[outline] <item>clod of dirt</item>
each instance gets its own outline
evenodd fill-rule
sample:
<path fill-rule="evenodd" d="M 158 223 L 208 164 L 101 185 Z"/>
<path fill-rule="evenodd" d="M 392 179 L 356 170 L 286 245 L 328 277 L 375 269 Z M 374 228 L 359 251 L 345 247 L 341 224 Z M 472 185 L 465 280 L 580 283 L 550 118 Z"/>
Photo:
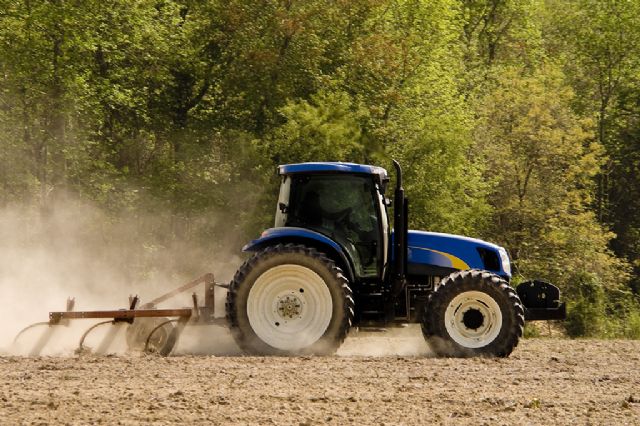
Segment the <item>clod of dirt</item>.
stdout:
<path fill-rule="evenodd" d="M 525 408 L 534 409 L 540 409 L 541 407 L 541 403 L 539 399 L 538 398 L 534 398 L 526 404 L 524 406 Z"/>

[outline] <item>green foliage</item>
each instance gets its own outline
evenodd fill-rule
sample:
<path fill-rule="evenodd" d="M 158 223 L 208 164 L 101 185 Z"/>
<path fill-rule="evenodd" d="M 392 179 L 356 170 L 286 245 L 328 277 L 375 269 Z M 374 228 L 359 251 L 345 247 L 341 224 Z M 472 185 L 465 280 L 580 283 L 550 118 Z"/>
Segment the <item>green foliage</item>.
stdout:
<path fill-rule="evenodd" d="M 544 276 L 566 289 L 575 278 L 573 270 L 596 274 L 612 286 L 618 285 L 616 281 L 626 279 L 627 266 L 609 253 L 607 243 L 613 236 L 602 228 L 589 208 L 592 198 L 592 178 L 599 170 L 603 155 L 601 146 L 588 140 L 589 122 L 579 119 L 569 107 L 573 96 L 572 90 L 563 84 L 562 75 L 554 68 L 544 67 L 530 76 L 513 69 L 504 69 L 496 79 L 496 87 L 484 100 L 481 108 L 483 115 L 478 128 L 480 154 L 486 157 L 488 176 L 495 181 L 491 202 L 496 206 L 489 233 L 508 247 L 518 272 L 528 276 Z"/>
<path fill-rule="evenodd" d="M 572 300 L 565 323 L 565 327 L 569 336 L 574 337 L 603 337 L 605 329 L 605 320 L 604 311 L 600 305 L 595 304 L 580 297 L 576 299 Z"/>
<path fill-rule="evenodd" d="M 625 337 L 633 339 L 640 339 L 640 312 L 637 308 L 636 310 L 629 314 L 629 315 L 626 319 L 627 323 L 625 328 L 624 335 Z"/>
<path fill-rule="evenodd" d="M 526 338 L 536 338 L 541 336 L 540 330 L 538 328 L 534 323 L 527 322 L 525 325 L 523 333 L 523 337 Z"/>
<path fill-rule="evenodd" d="M 584 337 L 595 337 L 604 335 L 606 330 L 605 307 L 605 293 L 602 285 L 595 276 L 585 273 L 578 273 L 573 276 L 570 292 L 572 295 L 568 308 L 568 313 L 565 326 L 568 334 L 573 337 L 583 336 Z"/>
<path fill-rule="evenodd" d="M 356 106 L 348 94 L 344 92 L 320 92 L 311 96 L 310 101 L 303 100 L 295 102 L 291 101 L 281 108 L 280 111 L 285 120 L 284 124 L 274 129 L 273 133 L 260 144 L 260 148 L 273 164 L 281 164 L 305 161 L 364 161 L 368 141 L 364 132 L 368 119 L 368 113 L 364 108 Z"/>
<path fill-rule="evenodd" d="M 585 273 L 576 273 L 573 277 L 571 284 L 567 291 L 571 296 L 568 308 L 568 315 L 565 325 L 568 334 L 573 337 L 617 337 L 638 338 L 640 329 L 638 320 L 640 312 L 640 303 L 636 296 L 627 291 L 621 286 L 615 288 L 605 287 L 596 275 Z"/>
<path fill-rule="evenodd" d="M 566 59 L 563 63 L 567 79 L 581 96 L 575 98 L 574 107 L 582 116 L 592 117 L 596 125 L 595 137 L 606 149 L 609 158 L 597 175 L 594 205 L 594 210 L 600 222 L 612 228 L 616 235 L 611 244 L 613 251 L 633 264 L 634 272 L 631 286 L 637 294 L 640 289 L 637 260 L 640 255 L 638 247 L 637 196 L 640 185 L 637 171 L 637 134 L 640 105 L 637 101 L 640 87 L 640 27 L 637 23 L 637 18 L 640 13 L 640 1 L 606 1 L 580 0 L 562 4 L 549 19 L 549 28 L 554 28 L 556 49 L 562 49 Z"/>
<path fill-rule="evenodd" d="M 511 251 L 517 274 L 558 282 L 570 304 L 569 334 L 639 337 L 640 309 L 636 300 L 640 287 L 640 179 L 640 34 L 638 1 L 388 0 L 254 2 L 246 0 L 218 1 L 87 1 L 83 2 L 0 0 L 0 206 L 22 204 L 43 215 L 73 196 L 100 207 L 105 239 L 116 238 L 109 221 L 123 213 L 141 224 L 129 238 L 143 247 L 135 259 L 163 259 L 187 240 L 204 252 L 236 251 L 246 239 L 270 224 L 277 187 L 276 165 L 290 162 L 336 160 L 390 165 L 391 157 L 400 161 L 405 172 L 412 227 L 482 237 L 505 245 Z M 159 219 L 144 224 L 147 211 L 162 212 Z M 140 260 L 140 271 L 153 269 L 152 261 Z"/>

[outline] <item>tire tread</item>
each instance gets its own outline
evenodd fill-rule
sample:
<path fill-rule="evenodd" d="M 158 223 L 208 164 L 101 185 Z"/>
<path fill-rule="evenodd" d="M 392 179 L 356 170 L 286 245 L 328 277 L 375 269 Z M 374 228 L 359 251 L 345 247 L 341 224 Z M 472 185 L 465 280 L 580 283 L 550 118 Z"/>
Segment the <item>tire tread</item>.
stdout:
<path fill-rule="evenodd" d="M 522 336 L 524 327 L 524 308 L 515 290 L 502 278 L 487 271 L 475 269 L 458 271 L 444 278 L 429 296 L 423 312 L 421 324 L 423 335 L 436 355 L 454 357 L 487 356 L 507 357 L 512 353 Z M 473 349 L 461 347 L 448 336 L 443 319 L 438 317 L 438 313 L 443 313 L 450 300 L 458 293 L 466 291 L 478 290 L 487 285 L 494 286 L 508 304 L 509 316 L 507 323 L 509 328 L 505 333 L 501 332 L 499 336 L 487 346 Z"/>

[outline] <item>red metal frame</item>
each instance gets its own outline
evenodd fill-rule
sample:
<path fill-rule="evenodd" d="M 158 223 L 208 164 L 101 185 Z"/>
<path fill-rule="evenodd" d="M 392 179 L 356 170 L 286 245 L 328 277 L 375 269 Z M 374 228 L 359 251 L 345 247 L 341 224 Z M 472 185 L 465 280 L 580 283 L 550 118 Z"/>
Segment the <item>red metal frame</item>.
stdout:
<path fill-rule="evenodd" d="M 214 318 L 215 296 L 214 292 L 216 284 L 212 273 L 208 273 L 195 280 L 189 282 L 142 305 L 141 309 L 136 309 L 139 300 L 138 296 L 130 297 L 128 309 L 112 310 L 74 311 L 75 299 L 71 298 L 67 299 L 66 311 L 49 312 L 49 321 L 28 326 L 19 333 L 14 341 L 25 331 L 36 325 L 44 325 L 53 326 L 68 325 L 71 319 L 98 319 L 103 318 L 112 320 L 92 325 L 83 335 L 80 344 L 80 349 L 86 335 L 98 325 L 110 322 L 115 323 L 125 322 L 132 324 L 135 318 L 145 318 L 172 317 L 177 318 L 166 322 L 178 322 L 170 336 L 171 344 L 162 349 L 161 354 L 166 355 L 170 352 L 182 331 L 187 324 L 217 324 L 222 321 Z M 204 282 L 204 306 L 199 306 L 197 295 L 193 293 L 193 308 L 166 309 L 155 309 L 156 305 L 165 301 Z M 51 327 L 39 340 L 35 348 L 31 351 L 31 355 L 37 355 L 49 339 L 54 328 Z M 156 327 L 146 339 L 145 348 L 148 346 L 148 342 Z"/>
<path fill-rule="evenodd" d="M 86 311 L 73 311 L 49 312 L 49 324 L 54 325 L 59 324 L 61 320 L 80 319 L 112 318 L 116 321 L 122 321 L 132 319 L 139 317 L 182 317 L 189 318 L 192 314 L 193 310 L 190 308 L 184 308 L 180 309 L 145 309 L 123 310 Z"/>

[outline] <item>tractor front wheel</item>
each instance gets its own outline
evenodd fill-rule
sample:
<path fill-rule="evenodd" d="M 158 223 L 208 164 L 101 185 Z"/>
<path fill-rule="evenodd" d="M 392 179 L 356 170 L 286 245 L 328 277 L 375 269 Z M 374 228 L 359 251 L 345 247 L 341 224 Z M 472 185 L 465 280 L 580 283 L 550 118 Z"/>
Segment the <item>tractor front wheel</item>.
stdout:
<path fill-rule="evenodd" d="M 524 308 L 514 289 L 503 279 L 486 271 L 476 270 L 454 272 L 445 278 L 430 296 L 425 308 L 422 321 L 422 331 L 427 342 L 436 355 L 455 357 L 490 356 L 507 357 L 517 345 L 523 332 L 524 322 Z"/>
<path fill-rule="evenodd" d="M 273 354 L 278 355 L 311 354 L 327 355 L 335 352 L 345 338 L 353 320 L 354 304 L 348 281 L 339 267 L 324 254 L 315 249 L 301 245 L 279 244 L 257 252 L 242 265 L 235 275 L 228 292 L 226 311 L 232 334 L 241 348 L 251 354 Z"/>

